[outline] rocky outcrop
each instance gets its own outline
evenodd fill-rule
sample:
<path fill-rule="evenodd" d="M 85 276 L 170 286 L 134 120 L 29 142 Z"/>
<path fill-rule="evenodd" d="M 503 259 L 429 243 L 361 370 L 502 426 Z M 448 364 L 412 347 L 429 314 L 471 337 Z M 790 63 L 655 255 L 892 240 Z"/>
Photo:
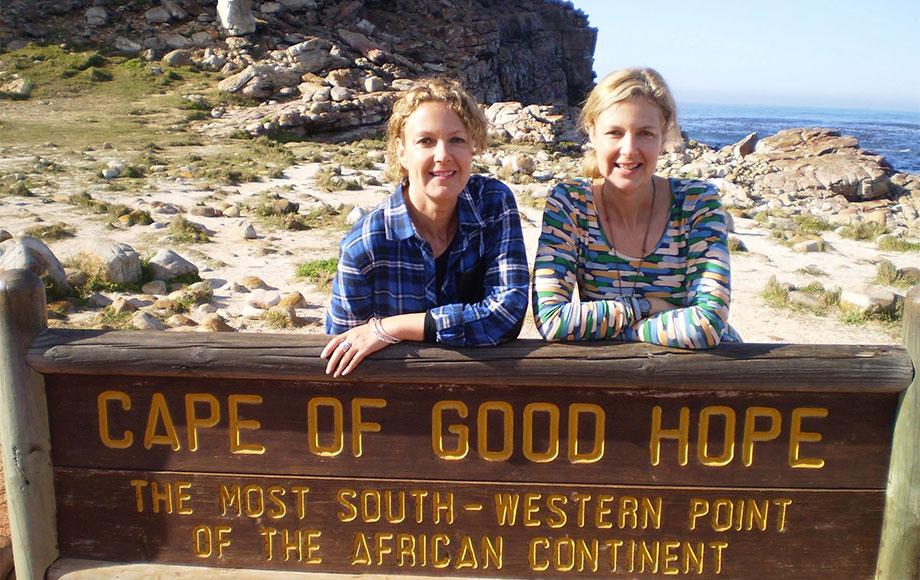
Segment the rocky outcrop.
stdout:
<path fill-rule="evenodd" d="M 511 0 L 486 4 L 477 0 L 286 0 L 280 2 L 256 0 L 163 0 L 154 4 L 136 0 L 109 6 L 88 0 L 45 1 L 11 0 L 4 5 L 5 28 L 22 37 L 7 46 L 67 31 L 82 43 L 95 42 L 135 55 L 141 46 L 150 60 L 176 49 L 189 49 L 192 62 L 230 75 L 251 67 L 249 79 L 229 92 L 250 88 L 249 96 L 260 98 L 298 97 L 297 85 L 314 80 L 300 76 L 313 73 L 322 78 L 335 69 L 344 69 L 362 85 L 369 78 L 378 79 L 368 93 L 392 87 L 395 80 L 446 74 L 460 79 L 482 102 L 519 101 L 525 105 L 561 102 L 576 106 L 593 82 L 593 54 L 597 31 L 587 25 L 587 17 L 568 3 L 546 0 Z"/>

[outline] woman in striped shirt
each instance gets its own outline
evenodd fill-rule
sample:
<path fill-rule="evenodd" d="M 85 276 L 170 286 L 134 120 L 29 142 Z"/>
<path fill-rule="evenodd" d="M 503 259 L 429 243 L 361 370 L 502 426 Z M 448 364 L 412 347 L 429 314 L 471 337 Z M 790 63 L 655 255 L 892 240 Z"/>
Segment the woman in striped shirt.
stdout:
<path fill-rule="evenodd" d="M 724 341 L 741 340 L 728 324 L 730 296 L 730 274 L 725 215 L 715 188 L 707 182 L 659 177 L 654 174 L 658 157 L 677 134 L 676 107 L 665 81 L 653 69 L 623 69 L 604 78 L 588 96 L 579 121 L 594 148 L 583 158 L 586 180 L 560 183 L 547 200 L 535 263 L 532 299 L 536 326 L 545 340 L 611 339 L 646 342 L 684 348 L 710 348 Z"/>

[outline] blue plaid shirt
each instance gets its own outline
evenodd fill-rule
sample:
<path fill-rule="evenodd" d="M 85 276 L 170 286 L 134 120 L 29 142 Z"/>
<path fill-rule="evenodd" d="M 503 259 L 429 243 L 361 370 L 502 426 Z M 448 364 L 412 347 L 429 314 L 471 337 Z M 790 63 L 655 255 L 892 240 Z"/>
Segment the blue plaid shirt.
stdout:
<path fill-rule="evenodd" d="M 327 312 L 325 328 L 327 334 L 338 334 L 366 322 L 373 316 L 386 317 L 400 314 L 426 312 L 436 328 L 436 341 L 457 346 L 491 345 L 516 337 L 527 309 L 529 274 L 519 215 L 512 192 L 499 180 L 473 175 L 458 198 L 457 207 L 459 222 L 456 234 L 448 249 L 446 272 L 440 289 L 436 288 L 435 258 L 428 242 L 416 232 L 405 204 L 402 186 L 359 221 L 341 242 L 338 270 L 333 282 L 331 303 Z M 476 286 L 480 299 L 472 304 L 465 301 L 471 284 Z"/>

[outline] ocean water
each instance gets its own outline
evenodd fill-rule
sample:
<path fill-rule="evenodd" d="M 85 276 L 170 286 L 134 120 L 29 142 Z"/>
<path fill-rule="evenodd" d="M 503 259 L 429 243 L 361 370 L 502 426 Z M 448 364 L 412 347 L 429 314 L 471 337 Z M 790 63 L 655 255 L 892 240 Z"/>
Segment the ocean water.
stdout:
<path fill-rule="evenodd" d="M 789 128 L 814 127 L 837 130 L 844 135 L 849 135 L 857 138 L 861 148 L 882 156 L 899 172 L 920 173 L 920 111 L 885 111 L 823 108 L 680 104 L 678 114 L 681 128 L 690 138 L 717 148 L 735 143 L 751 132 L 757 131 L 760 139 Z"/>

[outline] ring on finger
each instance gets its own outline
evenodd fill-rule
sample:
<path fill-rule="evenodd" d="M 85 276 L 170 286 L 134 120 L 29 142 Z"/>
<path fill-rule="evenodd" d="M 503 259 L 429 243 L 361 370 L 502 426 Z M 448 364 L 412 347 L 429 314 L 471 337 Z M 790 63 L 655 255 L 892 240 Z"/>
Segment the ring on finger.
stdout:
<path fill-rule="evenodd" d="M 351 343 L 346 340 L 347 341 L 342 341 L 337 347 L 337 349 L 341 349 L 343 352 L 347 352 L 352 346 Z"/>

